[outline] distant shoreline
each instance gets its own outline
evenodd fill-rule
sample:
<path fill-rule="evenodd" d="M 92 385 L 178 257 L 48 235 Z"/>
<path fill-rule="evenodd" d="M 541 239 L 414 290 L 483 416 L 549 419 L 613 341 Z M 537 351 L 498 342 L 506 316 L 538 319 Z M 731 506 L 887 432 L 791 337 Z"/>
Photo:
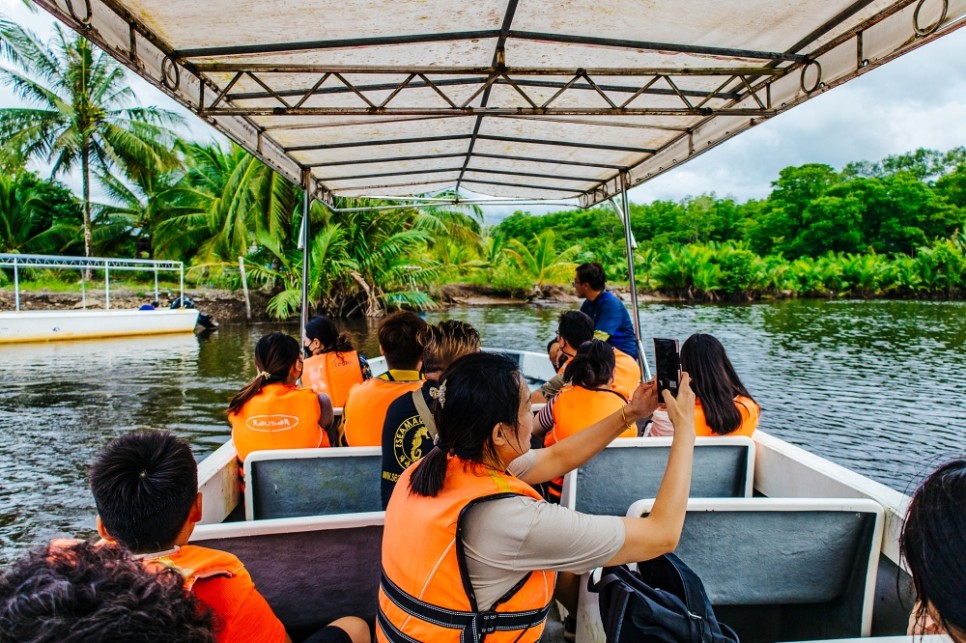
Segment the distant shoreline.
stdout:
<path fill-rule="evenodd" d="M 431 289 L 431 293 L 440 309 L 455 306 L 471 306 L 476 307 L 568 304 L 577 309 L 581 301 L 570 288 L 557 285 L 546 286 L 529 292 L 511 293 L 483 285 L 471 284 L 448 284 Z M 244 296 L 241 289 L 235 291 L 210 288 L 195 288 L 184 291 L 198 309 L 212 316 L 220 324 L 238 324 L 264 322 L 280 322 L 268 314 L 267 305 L 273 294 L 257 290 L 250 291 L 251 319 L 247 318 Z M 69 310 L 82 308 L 80 293 L 44 290 L 28 291 L 20 295 L 22 310 Z M 111 308 L 116 309 L 135 309 L 153 301 L 153 288 L 146 285 L 138 287 L 123 286 L 111 289 Z M 704 299 L 640 292 L 638 298 L 641 303 L 665 302 L 672 303 L 711 303 Z M 11 311 L 15 309 L 15 298 L 11 288 L 0 289 L 0 311 Z M 89 289 L 87 293 L 87 307 L 95 309 L 104 308 L 103 289 Z M 179 294 L 163 288 L 158 307 L 167 308 Z M 611 288 L 629 307 L 630 300 L 628 286 L 617 284 Z M 791 298 L 789 293 L 781 293 L 771 297 L 742 300 L 748 302 Z M 883 300 L 892 298 L 874 297 Z M 836 298 L 832 295 L 823 298 Z"/>

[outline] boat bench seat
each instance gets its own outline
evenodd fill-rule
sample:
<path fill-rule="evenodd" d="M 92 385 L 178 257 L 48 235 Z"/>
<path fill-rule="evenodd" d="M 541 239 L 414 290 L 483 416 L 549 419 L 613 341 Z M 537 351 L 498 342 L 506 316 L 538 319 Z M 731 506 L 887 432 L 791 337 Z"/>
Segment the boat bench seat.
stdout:
<path fill-rule="evenodd" d="M 681 539 L 675 553 L 701 577 L 718 618 L 735 629 L 744 643 L 758 641 L 799 640 L 868 636 L 871 630 L 873 601 L 883 526 L 883 508 L 869 499 L 747 498 L 739 499 L 690 499 Z M 650 499 L 635 502 L 627 512 L 628 517 L 646 515 L 655 501 Z M 596 596 L 583 591 L 580 610 L 597 609 Z"/>
<path fill-rule="evenodd" d="M 244 499 L 246 520 L 256 520 L 382 511 L 380 489 L 381 449 L 377 447 L 348 447 L 342 448 L 270 450 L 250 452 L 244 463 L 246 485 Z"/>
<path fill-rule="evenodd" d="M 615 440 L 597 455 L 578 469 L 565 476 L 561 503 L 582 513 L 623 516 L 630 504 L 641 498 L 651 498 L 656 495 L 665 470 L 672 438 L 668 437 L 652 438 L 624 438 Z M 691 497 L 748 497 L 752 495 L 755 454 L 755 442 L 748 437 L 714 437 L 696 439 L 691 490 Z"/>
<path fill-rule="evenodd" d="M 381 569 L 381 545 L 385 513 L 379 512 L 334 516 L 305 517 L 205 525 L 198 525 L 191 537 L 191 543 L 233 553 L 244 563 L 259 590 L 296 642 L 341 616 L 355 615 L 374 622 Z"/>

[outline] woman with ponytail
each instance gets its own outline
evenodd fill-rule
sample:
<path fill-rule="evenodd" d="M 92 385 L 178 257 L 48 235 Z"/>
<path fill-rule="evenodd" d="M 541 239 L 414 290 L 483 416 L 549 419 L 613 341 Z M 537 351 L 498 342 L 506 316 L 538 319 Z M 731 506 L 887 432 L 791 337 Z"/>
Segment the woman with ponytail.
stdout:
<path fill-rule="evenodd" d="M 685 373 L 678 397 L 665 400 L 677 429 L 666 472 L 653 509 L 647 518 L 584 515 L 544 501 L 531 487 L 579 467 L 635 422 L 651 414 L 657 403 L 654 382 L 642 384 L 627 404 L 588 428 L 545 449 L 530 450 L 533 415 L 528 388 L 513 359 L 480 352 L 458 358 L 443 374 L 433 393 L 439 442 L 432 451 L 403 472 L 387 506 L 382 554 L 383 575 L 377 620 L 377 640 L 459 641 L 465 631 L 467 640 L 508 641 L 532 643 L 540 639 L 554 589 L 556 571 L 583 573 L 603 564 L 613 565 L 652 558 L 673 550 L 681 534 L 689 491 L 694 439 L 692 418 L 694 401 Z"/>
<path fill-rule="evenodd" d="M 232 438 L 241 463 L 251 451 L 275 449 L 328 447 L 330 443 L 326 431 L 333 421 L 332 403 L 327 396 L 317 394 L 310 390 L 298 388 L 296 383 L 302 372 L 302 355 L 298 342 L 288 334 L 273 332 L 264 336 L 257 342 L 254 353 L 256 376 L 230 401 L 228 415 L 232 430 Z"/>
<path fill-rule="evenodd" d="M 932 634 L 947 634 L 953 643 L 966 643 L 966 459 L 957 459 L 944 465 L 930 475 L 916 491 L 910 504 L 900 540 L 901 551 L 913 580 L 917 595 L 917 601 L 910 618 L 908 633 L 913 636 Z"/>
<path fill-rule="evenodd" d="M 596 338 L 582 343 L 564 371 L 565 386 L 540 412 L 537 419 L 544 433 L 543 445 L 548 447 L 571 435 L 575 434 L 623 407 L 627 400 L 621 393 L 613 389 L 615 365 L 615 350 L 608 344 Z M 545 497 L 551 502 L 559 503 L 563 480 L 562 477 L 551 480 L 545 487 Z M 637 437 L 637 426 L 630 426 L 617 437 Z"/>
<path fill-rule="evenodd" d="M 305 359 L 302 376 L 302 385 L 318 393 L 328 395 L 334 407 L 344 407 L 350 388 L 372 377 L 371 369 L 365 357 L 354 350 L 349 333 L 340 333 L 332 320 L 322 315 L 311 319 L 306 323 L 303 345 L 309 356 Z"/>

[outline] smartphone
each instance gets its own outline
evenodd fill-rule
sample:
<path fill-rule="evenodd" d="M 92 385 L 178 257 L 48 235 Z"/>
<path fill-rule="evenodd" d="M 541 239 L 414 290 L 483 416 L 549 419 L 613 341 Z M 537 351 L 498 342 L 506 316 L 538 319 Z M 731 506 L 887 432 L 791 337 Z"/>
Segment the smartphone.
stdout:
<path fill-rule="evenodd" d="M 672 396 L 677 396 L 680 378 L 680 362 L 678 348 L 678 341 L 674 339 L 666 339 L 654 338 L 657 383 L 659 402 L 663 399 L 662 391 L 666 389 L 671 391 Z"/>

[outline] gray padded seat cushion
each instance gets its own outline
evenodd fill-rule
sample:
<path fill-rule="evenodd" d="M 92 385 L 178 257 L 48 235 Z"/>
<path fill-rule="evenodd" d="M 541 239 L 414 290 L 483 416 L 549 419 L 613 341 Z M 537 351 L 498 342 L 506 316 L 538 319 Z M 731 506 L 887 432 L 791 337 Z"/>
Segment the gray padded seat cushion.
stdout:
<path fill-rule="evenodd" d="M 666 467 L 670 446 L 649 446 L 645 447 L 608 447 L 577 470 L 575 510 L 597 515 L 624 515 L 629 505 L 641 498 L 655 497 Z M 749 449 L 740 445 L 704 445 L 695 448 L 691 493 L 691 497 L 744 497 L 746 488 Z"/>
<path fill-rule="evenodd" d="M 264 519 L 381 511 L 380 482 L 381 461 L 379 456 L 358 456 L 252 460 L 250 464 L 251 470 L 247 482 L 251 487 L 253 519 Z"/>

